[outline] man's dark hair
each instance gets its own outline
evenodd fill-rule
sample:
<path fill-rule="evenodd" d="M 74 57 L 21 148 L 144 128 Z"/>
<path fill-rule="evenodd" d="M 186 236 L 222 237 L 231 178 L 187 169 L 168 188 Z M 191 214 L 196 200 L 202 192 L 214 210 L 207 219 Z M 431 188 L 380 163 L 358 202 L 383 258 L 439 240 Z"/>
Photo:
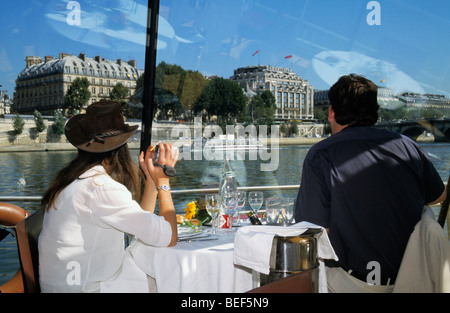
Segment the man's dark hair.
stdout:
<path fill-rule="evenodd" d="M 377 86 L 371 81 L 362 76 L 351 74 L 340 77 L 338 81 L 330 88 L 328 95 L 331 105 L 335 113 L 335 119 L 337 123 L 341 125 L 358 126 L 372 126 L 377 122 L 379 106 L 377 100 Z"/>

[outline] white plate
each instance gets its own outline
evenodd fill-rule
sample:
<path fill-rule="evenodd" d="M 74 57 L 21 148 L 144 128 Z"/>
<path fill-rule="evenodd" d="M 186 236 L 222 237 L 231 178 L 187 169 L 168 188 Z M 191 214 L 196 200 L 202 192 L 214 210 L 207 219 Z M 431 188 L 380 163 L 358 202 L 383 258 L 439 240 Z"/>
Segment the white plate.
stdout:
<path fill-rule="evenodd" d="M 204 231 L 194 231 L 196 230 L 190 227 L 178 227 L 178 241 L 189 240 L 194 239 L 205 238 L 209 236 L 210 236 L 210 234 Z"/>

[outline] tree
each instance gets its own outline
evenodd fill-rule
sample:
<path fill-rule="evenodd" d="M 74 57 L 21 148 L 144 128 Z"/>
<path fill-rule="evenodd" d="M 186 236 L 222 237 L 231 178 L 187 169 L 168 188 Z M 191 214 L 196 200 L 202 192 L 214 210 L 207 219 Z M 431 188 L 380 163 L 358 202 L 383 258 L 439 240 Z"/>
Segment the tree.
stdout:
<path fill-rule="evenodd" d="M 84 106 L 86 106 L 90 98 L 91 94 L 89 90 L 89 86 L 90 86 L 89 82 L 87 78 L 83 77 L 84 78 L 77 78 L 73 81 L 68 90 L 66 94 L 66 106 L 71 110 L 73 115 L 78 114 Z"/>
<path fill-rule="evenodd" d="M 182 118 L 185 114 L 190 115 L 197 101 L 208 81 L 200 72 L 190 70 L 186 71 L 178 65 L 173 65 L 162 62 L 156 67 L 155 88 L 155 113 L 160 118 L 166 119 L 170 117 L 177 119 Z M 137 116 L 137 110 L 142 107 L 142 98 L 144 86 L 144 74 L 136 81 L 136 91 L 131 100 L 131 105 L 130 112 Z"/>
<path fill-rule="evenodd" d="M 290 130 L 291 134 L 296 135 L 298 135 L 299 131 L 298 122 L 296 120 L 292 120 L 294 121 L 291 121 Z"/>
<path fill-rule="evenodd" d="M 33 116 L 34 114 L 34 118 L 36 126 L 38 132 L 41 132 L 45 130 L 47 126 L 46 126 L 43 118 L 41 113 L 39 111 L 35 110 Z"/>
<path fill-rule="evenodd" d="M 190 113 L 193 111 L 195 103 L 196 103 L 208 82 L 202 74 L 196 71 L 192 71 L 189 70 L 185 73 L 185 77 L 181 93 L 180 100 L 181 104 L 186 112 Z"/>
<path fill-rule="evenodd" d="M 117 102 L 121 104 L 122 111 L 124 116 L 127 117 L 131 116 L 130 108 L 128 104 L 129 93 L 129 89 L 126 87 L 120 82 L 115 85 L 111 91 L 109 96 L 110 100 Z"/>
<path fill-rule="evenodd" d="M 328 123 L 328 107 L 320 106 L 318 107 L 314 107 L 314 115 L 320 123 Z"/>
<path fill-rule="evenodd" d="M 137 79 L 136 84 L 136 89 L 134 94 L 130 97 L 128 105 L 128 117 L 138 119 L 142 119 L 143 102 L 144 84 L 144 75 L 142 75 Z"/>
<path fill-rule="evenodd" d="M 110 93 L 110 100 L 118 102 L 122 104 L 122 105 L 127 103 L 127 100 L 129 96 L 129 89 L 119 82 L 115 85 Z"/>
<path fill-rule="evenodd" d="M 222 124 L 236 118 L 245 108 L 247 100 L 239 84 L 230 80 L 222 78 L 215 78 L 209 82 L 203 90 L 198 100 L 194 106 L 194 113 L 206 112 L 206 113 L 210 121 L 212 116 L 216 115 L 219 124 Z"/>
<path fill-rule="evenodd" d="M 21 118 L 19 114 L 16 114 L 16 116 L 13 121 L 13 126 L 14 132 L 17 136 L 18 135 L 22 134 L 25 124 L 25 123 L 22 118 Z"/>
<path fill-rule="evenodd" d="M 52 125 L 52 129 L 53 133 L 57 135 L 61 135 L 64 134 L 65 123 L 65 119 L 61 111 L 62 110 L 56 110 L 54 114 L 55 120 L 54 118 L 54 122 Z"/>
<path fill-rule="evenodd" d="M 156 75 L 155 84 L 156 88 L 160 88 L 169 92 L 177 97 L 182 107 L 183 111 L 180 111 L 179 108 L 173 108 L 172 111 L 179 112 L 180 115 L 184 113 L 191 114 L 195 104 L 196 103 L 208 82 L 202 74 L 197 71 L 188 70 L 188 71 L 177 65 L 168 64 L 162 61 L 156 68 Z"/>
<path fill-rule="evenodd" d="M 166 120 L 170 117 L 175 118 L 181 116 L 184 110 L 180 102 L 178 97 L 174 94 L 167 90 L 159 88 L 155 88 L 155 94 L 154 99 L 155 105 L 158 110 L 157 115 L 158 119 L 162 119 Z"/>
<path fill-rule="evenodd" d="M 250 101 L 248 110 L 251 118 L 252 123 L 257 124 L 271 126 L 274 122 L 275 115 L 276 109 L 276 100 L 272 93 L 268 89 L 259 95 L 254 95 Z"/>
<path fill-rule="evenodd" d="M 259 95 L 254 95 L 249 102 L 248 111 L 248 113 L 250 117 L 250 121 L 252 124 L 256 124 L 259 118 L 260 109 L 258 108 L 263 108 L 264 106 L 263 100 L 261 96 Z"/>

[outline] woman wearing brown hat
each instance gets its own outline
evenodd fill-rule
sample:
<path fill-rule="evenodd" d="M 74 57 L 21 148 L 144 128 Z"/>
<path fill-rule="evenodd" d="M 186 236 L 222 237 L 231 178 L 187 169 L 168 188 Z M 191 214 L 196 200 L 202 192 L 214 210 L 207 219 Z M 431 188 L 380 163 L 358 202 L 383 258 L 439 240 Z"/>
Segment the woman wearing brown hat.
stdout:
<path fill-rule="evenodd" d="M 111 278 L 120 268 L 124 254 L 124 233 L 135 235 L 144 243 L 156 246 L 171 246 L 176 244 L 177 236 L 176 215 L 170 192 L 169 178 L 166 174 L 166 168 L 173 169 L 177 161 L 178 153 L 170 144 L 159 144 L 159 154 L 158 166 L 153 166 L 153 146 L 139 156 L 139 162 L 146 177 L 146 182 L 141 198 L 141 188 L 138 167 L 130 156 L 127 143 L 138 127 L 124 123 L 120 104 L 113 102 L 98 102 L 88 107 L 86 113 L 71 118 L 66 125 L 66 137 L 78 150 L 78 156 L 57 174 L 43 198 L 42 204 L 45 209 L 43 225 L 39 240 L 39 266 L 40 286 L 42 292 L 100 292 L 101 283 Z M 153 213 L 157 195 L 159 202 L 159 216 Z"/>

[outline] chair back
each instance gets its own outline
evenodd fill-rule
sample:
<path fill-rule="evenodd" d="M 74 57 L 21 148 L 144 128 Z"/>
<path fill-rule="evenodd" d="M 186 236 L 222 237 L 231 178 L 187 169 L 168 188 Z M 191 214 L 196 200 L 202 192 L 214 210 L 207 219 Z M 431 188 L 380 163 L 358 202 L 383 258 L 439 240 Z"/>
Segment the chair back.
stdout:
<path fill-rule="evenodd" d="M 40 293 L 39 278 L 39 263 L 38 240 L 42 227 L 44 213 L 44 209 L 42 209 L 18 223 L 15 227 L 18 250 L 21 270 L 22 270 L 22 275 L 25 293 Z"/>
<path fill-rule="evenodd" d="M 447 217 L 449 209 L 450 203 L 450 176 L 449 174 L 448 184 L 447 182 L 446 191 L 446 197 L 442 203 L 441 202 L 441 207 L 440 212 L 438 218 L 438 223 L 442 226 L 440 227 L 444 227 Z M 450 231 L 450 225 L 447 225 L 447 226 Z"/>
<path fill-rule="evenodd" d="M 315 289 L 313 285 L 313 269 L 309 269 L 300 272 L 272 282 L 251 290 L 247 293 L 314 293 Z"/>

